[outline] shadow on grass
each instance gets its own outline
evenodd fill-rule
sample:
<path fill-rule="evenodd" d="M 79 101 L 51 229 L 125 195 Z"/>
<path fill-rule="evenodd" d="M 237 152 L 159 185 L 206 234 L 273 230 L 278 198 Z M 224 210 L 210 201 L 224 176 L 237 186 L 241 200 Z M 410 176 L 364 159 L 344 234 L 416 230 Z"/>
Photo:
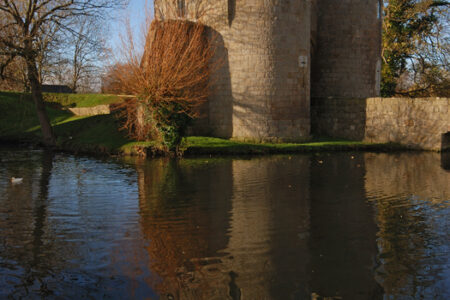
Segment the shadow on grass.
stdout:
<path fill-rule="evenodd" d="M 58 144 L 64 148 L 69 148 L 70 150 L 83 152 L 84 151 L 99 151 L 105 153 L 114 153 L 119 151 L 124 146 L 132 142 L 126 138 L 124 134 L 120 132 L 115 118 L 111 115 L 95 115 L 97 116 L 83 117 L 71 117 L 53 126 L 55 133 L 58 138 Z"/>
<path fill-rule="evenodd" d="M 153 143 L 141 143 L 128 140 L 124 133 L 119 131 L 118 126 L 118 122 L 114 115 L 103 115 L 80 117 L 74 116 L 71 112 L 55 108 L 47 103 L 46 108 L 52 127 L 57 137 L 57 146 L 62 150 L 73 152 L 83 152 L 95 154 L 112 154 L 133 152 L 135 148 L 142 148 L 147 147 Z M 40 144 L 42 140 L 42 135 L 34 104 L 29 94 L 13 92 L 0 92 L 0 141 L 21 142 L 36 144 Z"/>
<path fill-rule="evenodd" d="M 0 138 L 13 140 L 38 142 L 42 139 L 42 135 L 40 129 L 39 121 L 36 113 L 35 106 L 29 94 L 9 92 L 0 92 Z M 47 112 L 52 124 L 60 122 L 72 116 L 69 112 L 54 109 L 47 107 Z"/>

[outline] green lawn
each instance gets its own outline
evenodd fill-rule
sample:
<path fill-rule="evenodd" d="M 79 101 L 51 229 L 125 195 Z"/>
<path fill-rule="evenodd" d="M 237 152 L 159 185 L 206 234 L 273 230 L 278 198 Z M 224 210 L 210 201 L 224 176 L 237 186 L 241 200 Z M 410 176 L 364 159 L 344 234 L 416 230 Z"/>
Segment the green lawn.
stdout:
<path fill-rule="evenodd" d="M 51 104 L 56 104 L 52 106 L 65 107 L 91 107 L 99 105 L 103 105 L 122 102 L 123 98 L 116 95 L 96 94 L 75 94 L 53 93 L 43 93 L 44 101 Z M 26 93 L 16 92 L 8 92 L 0 91 L 0 97 L 4 98 L 17 99 L 31 99 L 31 95 Z"/>
<path fill-rule="evenodd" d="M 93 94 L 68 94 L 44 93 L 44 99 L 46 102 L 59 104 L 64 107 L 93 107 L 93 106 L 109 104 L 121 102 L 123 99 L 115 95 Z"/>
<path fill-rule="evenodd" d="M 188 137 L 186 140 L 186 149 L 185 154 L 189 155 L 192 154 L 264 154 L 291 153 L 313 152 L 328 151 L 350 151 L 354 150 L 369 151 L 383 151 L 400 149 L 400 146 L 395 144 L 373 144 L 355 141 L 351 141 L 325 138 L 317 138 L 309 142 L 301 143 L 250 143 L 231 140 L 208 137 Z"/>
<path fill-rule="evenodd" d="M 64 149 L 70 150 L 91 152 L 100 152 L 114 153 L 119 152 L 121 148 L 133 143 L 118 131 L 118 124 L 112 115 L 103 115 L 87 117 L 78 117 L 67 111 L 53 108 L 47 106 L 47 111 L 56 135 L 58 146 Z M 0 138 L 6 140 L 32 142 L 38 143 L 41 139 L 42 135 L 38 120 L 33 103 L 28 94 L 0 92 Z"/>
<path fill-rule="evenodd" d="M 154 142 L 138 142 L 130 140 L 123 133 L 118 130 L 118 124 L 113 115 L 103 115 L 84 117 L 78 117 L 65 110 L 47 107 L 47 111 L 57 138 L 57 144 L 60 149 L 76 152 L 103 153 L 108 154 L 147 154 L 158 153 Z M 360 150 L 381 151 L 400 149 L 399 145 L 383 144 L 368 144 L 360 142 L 330 139 L 320 139 L 305 143 L 286 143 L 280 144 L 264 143 L 260 144 L 208 137 L 189 137 L 184 140 L 183 146 L 186 155 L 229 155 L 287 153 L 328 151 Z M 42 137 L 40 127 L 30 95 L 20 93 L 0 92 L 0 139 L 6 140 L 38 143 Z M 70 95 L 66 98 L 71 100 L 67 102 L 61 100 L 60 104 L 64 105 L 76 99 L 76 105 L 85 105 L 95 103 L 104 103 L 119 99 L 115 96 L 101 95 Z"/>

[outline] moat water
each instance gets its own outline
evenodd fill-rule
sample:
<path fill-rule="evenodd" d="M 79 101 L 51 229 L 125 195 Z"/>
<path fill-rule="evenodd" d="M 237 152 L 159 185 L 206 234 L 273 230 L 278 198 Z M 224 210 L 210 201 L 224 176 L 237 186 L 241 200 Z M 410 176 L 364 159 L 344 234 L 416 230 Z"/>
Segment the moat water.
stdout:
<path fill-rule="evenodd" d="M 174 160 L 102 159 L 27 149 L 0 147 L 0 298 L 23 299 L 357 299 L 450 299 L 450 176 L 448 156 L 435 153 L 397 153 L 393 154 L 347 153 L 231 158 L 205 158 Z M 22 183 L 14 184 L 9 181 L 12 176 L 24 178 Z"/>

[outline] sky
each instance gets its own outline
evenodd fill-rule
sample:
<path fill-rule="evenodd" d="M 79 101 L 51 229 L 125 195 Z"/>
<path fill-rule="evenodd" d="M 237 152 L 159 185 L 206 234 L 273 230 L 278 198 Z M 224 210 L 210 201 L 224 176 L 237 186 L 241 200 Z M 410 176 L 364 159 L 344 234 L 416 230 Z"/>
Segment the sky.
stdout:
<path fill-rule="evenodd" d="M 153 0 L 129 0 L 129 4 L 127 8 L 122 11 L 117 11 L 116 18 L 111 21 L 110 26 L 110 34 L 111 38 L 110 41 L 110 45 L 113 50 L 118 48 L 120 44 L 120 37 L 119 33 L 125 34 L 124 29 L 123 21 L 124 17 L 128 17 L 130 21 L 131 26 L 134 32 L 134 36 L 139 36 L 141 33 L 141 27 L 143 23 L 144 25 L 146 14 L 146 7 L 153 13 Z"/>
<path fill-rule="evenodd" d="M 142 23 L 145 19 L 145 14 L 146 6 L 150 9 L 152 14 L 153 14 L 153 1 L 151 0 L 130 0 L 128 10 L 130 14 L 131 22 L 137 24 L 138 24 Z"/>

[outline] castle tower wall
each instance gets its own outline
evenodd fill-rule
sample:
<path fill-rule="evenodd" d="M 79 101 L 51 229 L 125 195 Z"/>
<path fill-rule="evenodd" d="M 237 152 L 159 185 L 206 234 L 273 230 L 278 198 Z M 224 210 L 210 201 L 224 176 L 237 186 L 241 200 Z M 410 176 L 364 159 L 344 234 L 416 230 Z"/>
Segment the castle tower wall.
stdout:
<path fill-rule="evenodd" d="M 380 58 L 381 48 L 381 0 L 320 0 L 315 2 L 318 10 L 317 20 L 316 39 L 313 43 L 314 47 L 312 73 L 312 97 L 355 97 L 359 98 L 379 96 L 381 62 Z"/>
<path fill-rule="evenodd" d="M 168 8 L 170 1 L 155 0 L 155 15 L 157 19 L 167 19 L 185 17 L 191 20 L 197 20 L 211 27 L 212 31 L 217 33 L 219 37 L 216 42 L 222 44 L 218 53 L 223 56 L 224 65 L 216 74 L 213 81 L 215 86 L 209 101 L 209 125 L 210 133 L 215 136 L 262 141 L 298 141 L 308 137 L 310 130 L 310 41 L 311 27 L 310 0 L 225 0 L 221 1 L 213 0 L 194 1 L 174 1 L 179 9 Z"/>

